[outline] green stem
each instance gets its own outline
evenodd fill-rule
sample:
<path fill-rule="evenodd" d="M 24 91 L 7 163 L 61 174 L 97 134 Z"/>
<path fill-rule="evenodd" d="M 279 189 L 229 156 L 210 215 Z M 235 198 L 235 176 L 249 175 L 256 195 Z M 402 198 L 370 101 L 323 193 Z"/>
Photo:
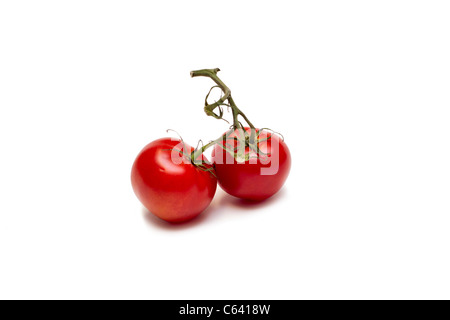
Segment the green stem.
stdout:
<path fill-rule="evenodd" d="M 195 70 L 190 73 L 191 77 L 198 77 L 200 76 L 207 77 L 213 80 L 219 88 L 223 91 L 223 95 L 219 100 L 212 104 L 208 104 L 209 92 L 206 97 L 204 110 L 207 115 L 219 119 L 223 119 L 223 110 L 221 106 L 226 105 L 232 109 L 233 121 L 233 129 L 228 132 L 217 139 L 198 149 L 193 151 L 191 155 L 191 160 L 194 165 L 196 165 L 201 161 L 197 160 L 205 150 L 214 145 L 220 143 L 228 138 L 228 136 L 236 130 L 243 131 L 243 136 L 239 135 L 238 137 L 242 142 L 253 150 L 257 150 L 258 146 L 256 140 L 257 136 L 255 127 L 244 113 L 238 108 L 231 95 L 231 91 L 217 75 L 220 70 L 218 67 L 214 69 L 207 69 Z M 252 130 L 249 137 L 244 128 L 239 120 L 240 115 Z M 214 112 L 215 108 L 219 108 L 219 114 Z"/>
<path fill-rule="evenodd" d="M 233 129 L 244 129 L 238 119 L 239 115 L 245 120 L 252 130 L 251 131 L 250 140 L 250 144 L 254 144 L 256 134 L 254 125 L 250 121 L 247 117 L 236 105 L 231 95 L 231 91 L 225 84 L 217 75 L 217 72 L 221 70 L 218 68 L 214 69 L 205 69 L 193 71 L 191 73 L 191 77 L 195 77 L 202 76 L 211 78 L 222 90 L 224 94 L 218 101 L 212 104 L 208 104 L 206 100 L 204 108 L 205 112 L 208 116 L 212 116 L 217 119 L 222 119 L 222 110 L 219 115 L 214 112 L 214 110 L 224 104 L 228 99 L 229 106 L 232 110 L 233 118 Z"/>
<path fill-rule="evenodd" d="M 233 134 L 233 130 L 230 130 L 221 136 L 217 139 L 213 141 L 212 141 L 198 149 L 194 150 L 191 155 L 191 160 L 193 164 L 195 164 L 199 162 L 199 160 L 197 160 L 207 149 L 214 145 L 222 142 L 222 141 L 227 139 L 232 132 Z"/>
<path fill-rule="evenodd" d="M 231 93 L 230 89 L 218 78 L 217 73 L 221 69 L 218 68 L 214 69 L 205 69 L 193 71 L 190 73 L 191 77 L 195 77 L 202 76 L 211 78 L 222 90 L 224 94 L 218 101 L 212 104 L 208 105 L 205 100 L 205 106 L 204 108 L 205 112 L 208 116 L 212 116 L 217 119 L 221 119 L 223 115 L 218 115 L 214 113 L 214 109 L 224 104 L 226 100 L 230 97 Z"/>

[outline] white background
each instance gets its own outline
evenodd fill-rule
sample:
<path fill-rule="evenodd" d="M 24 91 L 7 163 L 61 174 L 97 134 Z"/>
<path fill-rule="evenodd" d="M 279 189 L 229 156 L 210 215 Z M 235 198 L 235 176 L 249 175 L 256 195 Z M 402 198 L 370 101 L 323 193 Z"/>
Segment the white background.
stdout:
<path fill-rule="evenodd" d="M 367 299 L 450 298 L 450 148 L 450 4 L 446 1 L 19 1 L 1 1 L 0 12 L 0 298 L 79 299 Z M 236 102 L 258 127 L 269 127 L 283 133 L 293 156 L 292 172 L 282 192 L 264 204 L 243 205 L 219 190 L 210 208 L 199 219 L 175 227 L 146 214 L 132 192 L 129 175 L 134 158 L 144 145 L 165 135 L 168 128 L 177 130 L 189 144 L 214 139 L 227 129 L 228 125 L 203 114 L 203 99 L 212 83 L 208 78 L 189 78 L 190 70 L 221 67 L 220 76 L 231 89 Z"/>

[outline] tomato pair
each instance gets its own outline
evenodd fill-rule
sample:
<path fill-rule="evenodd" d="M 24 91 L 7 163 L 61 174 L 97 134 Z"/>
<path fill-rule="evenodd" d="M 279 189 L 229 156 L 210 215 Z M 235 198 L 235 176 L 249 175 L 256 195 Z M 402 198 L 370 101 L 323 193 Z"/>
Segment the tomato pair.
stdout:
<path fill-rule="evenodd" d="M 236 197 L 249 200 L 260 201 L 270 197 L 281 189 L 289 173 L 291 162 L 290 152 L 283 140 L 276 135 L 263 130 L 255 130 L 252 138 L 250 127 L 245 129 L 230 131 L 215 143 L 212 155 L 212 165 L 202 154 L 193 160 L 193 148 L 178 139 L 163 138 L 148 144 L 137 157 L 132 169 L 132 184 L 137 197 L 148 210 L 160 218 L 170 222 L 181 222 L 189 220 L 197 216 L 209 206 L 215 194 L 218 181 L 223 190 Z"/>
<path fill-rule="evenodd" d="M 209 206 L 215 194 L 218 182 L 224 191 L 236 197 L 248 200 L 259 201 L 269 198 L 280 190 L 288 176 L 291 164 L 289 148 L 279 136 L 265 130 L 258 130 L 238 107 L 231 95 L 231 91 L 217 75 L 219 68 L 191 71 L 191 77 L 209 77 L 217 84 L 211 88 L 206 97 L 204 109 L 206 114 L 217 119 L 223 119 L 224 112 L 222 106 L 226 106 L 232 111 L 233 121 L 233 129 L 196 151 L 181 140 L 165 138 L 154 141 L 145 147 L 138 156 L 132 168 L 132 184 L 137 197 L 148 210 L 160 218 L 170 222 L 181 222 L 189 220 L 197 216 Z M 221 88 L 223 95 L 212 104 L 208 104 L 208 97 L 215 87 Z M 213 145 L 212 164 L 204 157 L 203 152 Z M 244 118 L 249 127 L 244 127 L 238 117 Z"/>

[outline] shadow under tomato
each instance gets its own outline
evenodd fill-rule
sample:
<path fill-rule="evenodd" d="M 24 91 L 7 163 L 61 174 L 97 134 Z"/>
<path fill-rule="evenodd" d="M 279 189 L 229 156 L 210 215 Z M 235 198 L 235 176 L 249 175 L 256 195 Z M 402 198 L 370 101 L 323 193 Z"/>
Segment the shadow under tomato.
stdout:
<path fill-rule="evenodd" d="M 278 193 L 267 199 L 259 201 L 254 201 L 237 198 L 227 194 L 221 199 L 220 204 L 221 206 L 228 207 L 232 206 L 233 207 L 245 210 L 252 210 L 264 207 L 267 207 L 276 202 L 281 201 L 286 194 L 285 189 L 281 189 Z"/>
<path fill-rule="evenodd" d="M 148 223 L 159 228 L 169 230 L 180 230 L 194 227 L 202 223 L 206 219 L 208 214 L 210 210 L 209 206 L 203 213 L 196 217 L 190 220 L 183 222 L 178 223 L 174 223 L 168 222 L 159 218 L 150 212 L 146 208 L 142 208 L 142 213 L 145 220 Z"/>
<path fill-rule="evenodd" d="M 173 231 L 188 229 L 203 225 L 206 220 L 210 220 L 216 218 L 221 214 L 228 211 L 233 207 L 233 211 L 241 211 L 239 212 L 254 210 L 260 208 L 269 206 L 278 201 L 282 201 L 282 199 L 286 194 L 283 188 L 275 195 L 265 200 L 259 201 L 251 201 L 237 198 L 230 195 L 221 190 L 218 191 L 210 206 L 201 214 L 193 219 L 182 223 L 171 223 L 158 218 L 146 209 L 142 207 L 142 213 L 144 218 L 147 223 L 158 228 L 166 230 Z"/>

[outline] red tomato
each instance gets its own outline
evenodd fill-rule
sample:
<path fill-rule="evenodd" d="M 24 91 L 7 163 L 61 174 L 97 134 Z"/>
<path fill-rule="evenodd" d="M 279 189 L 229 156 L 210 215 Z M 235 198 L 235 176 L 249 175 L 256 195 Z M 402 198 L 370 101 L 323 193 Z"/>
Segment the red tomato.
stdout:
<path fill-rule="evenodd" d="M 234 138 L 242 136 L 236 129 L 221 145 L 215 145 L 212 154 L 212 161 L 214 164 L 219 184 L 225 192 L 236 197 L 249 200 L 260 201 L 269 198 L 279 191 L 287 179 L 290 170 L 291 162 L 291 158 L 289 150 L 287 146 L 281 138 L 274 134 L 264 131 L 257 130 L 258 137 L 257 144 L 261 152 L 258 156 L 258 151 L 254 151 L 247 147 L 242 150 L 241 155 L 250 159 L 241 157 L 235 158 L 232 153 L 225 151 L 223 147 L 234 149 L 239 149 L 241 143 Z M 250 128 L 245 128 L 246 132 L 250 134 Z"/>
<path fill-rule="evenodd" d="M 189 220 L 197 216 L 208 207 L 214 196 L 217 185 L 217 180 L 211 173 L 194 166 L 186 156 L 182 156 L 183 142 L 177 139 L 163 138 L 152 142 L 145 147 L 137 157 L 133 166 L 131 177 L 133 189 L 141 203 L 152 213 L 162 219 L 171 222 L 181 222 Z M 184 153 L 190 154 L 194 148 L 184 144 Z M 206 167 L 211 168 L 210 163 Z M 206 161 L 205 157 L 201 158 Z"/>

